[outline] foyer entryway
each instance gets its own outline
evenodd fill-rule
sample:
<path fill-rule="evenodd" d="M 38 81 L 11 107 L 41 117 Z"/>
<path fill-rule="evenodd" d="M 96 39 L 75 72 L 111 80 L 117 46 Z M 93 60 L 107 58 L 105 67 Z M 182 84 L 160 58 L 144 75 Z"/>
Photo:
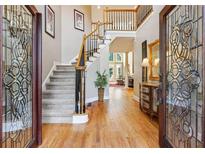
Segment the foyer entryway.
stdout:
<path fill-rule="evenodd" d="M 43 144 L 39 147 L 73 147 L 77 148 L 82 147 L 146 147 L 159 147 L 158 143 L 158 125 L 156 121 L 150 119 L 147 115 L 140 111 L 138 102 L 134 101 L 132 97 L 133 93 L 133 89 L 127 89 L 123 87 L 110 87 L 110 100 L 106 102 L 94 102 L 92 106 L 88 108 L 88 112 L 90 121 L 88 123 L 76 125 L 72 124 L 43 124 Z"/>

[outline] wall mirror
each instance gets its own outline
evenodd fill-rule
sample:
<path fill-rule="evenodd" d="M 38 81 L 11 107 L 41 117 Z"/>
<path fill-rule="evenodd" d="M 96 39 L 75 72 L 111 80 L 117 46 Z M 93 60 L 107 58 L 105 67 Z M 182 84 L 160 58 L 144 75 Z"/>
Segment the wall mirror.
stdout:
<path fill-rule="evenodd" d="M 159 80 L 159 40 L 156 40 L 148 45 L 149 47 L 149 72 L 150 70 L 149 75 L 149 80 Z"/>

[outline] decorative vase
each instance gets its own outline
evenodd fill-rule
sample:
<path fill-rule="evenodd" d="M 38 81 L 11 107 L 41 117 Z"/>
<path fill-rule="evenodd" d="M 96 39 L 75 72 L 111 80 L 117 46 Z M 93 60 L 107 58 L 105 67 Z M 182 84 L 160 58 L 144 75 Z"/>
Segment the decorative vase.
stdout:
<path fill-rule="evenodd" d="M 103 102 L 104 100 L 104 88 L 98 88 L 98 100 L 99 102 Z"/>

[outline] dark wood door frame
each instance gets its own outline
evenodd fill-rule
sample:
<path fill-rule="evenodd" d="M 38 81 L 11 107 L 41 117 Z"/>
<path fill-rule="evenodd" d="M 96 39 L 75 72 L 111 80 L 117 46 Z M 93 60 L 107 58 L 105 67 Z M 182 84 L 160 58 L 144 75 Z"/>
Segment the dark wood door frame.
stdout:
<path fill-rule="evenodd" d="M 166 16 L 176 7 L 173 5 L 166 5 L 160 13 L 160 18 L 159 22 L 160 28 L 159 26 L 160 36 L 160 59 L 164 59 L 165 60 L 160 60 L 160 83 L 161 95 L 159 109 L 159 143 L 160 147 L 172 147 L 172 146 L 168 141 L 165 136 L 166 130 L 165 120 L 166 108 L 165 104 L 166 100 L 166 93 L 165 88 L 166 90 L 166 84 L 162 84 L 162 83 L 166 83 L 166 75 L 163 73 L 166 72 L 166 29 Z M 203 6 L 203 49 L 203 68 L 205 68 L 205 25 L 205 6 Z M 205 147 L 205 132 L 203 131 L 202 130 L 203 134 L 202 135 L 204 143 L 203 142 L 203 147 Z M 205 103 L 203 99 L 203 117 L 205 117 Z M 205 83 L 203 80 L 203 96 L 205 96 Z M 202 127 L 205 128 L 205 119 L 203 119 Z M 205 76 L 205 71 L 203 71 L 203 76 Z"/>
<path fill-rule="evenodd" d="M 27 146 L 30 147 L 35 147 L 41 144 L 42 140 L 42 17 L 41 13 L 38 12 L 35 6 L 31 5 L 27 5 L 26 7 L 31 13 L 33 17 L 33 68 L 33 77 L 32 75 L 33 90 L 32 98 L 33 104 L 33 117 L 32 122 L 33 120 L 33 137 L 32 142 Z M 2 41 L 3 35 L 2 30 L 3 24 L 3 6 L 0 6 L 0 149 L 2 146 L 2 117 L 3 111 L 2 107 L 3 105 L 3 101 L 2 84 L 3 86 L 2 79 L 3 74 L 2 69 L 2 59 L 3 61 L 2 55 L 3 51 L 2 50 Z"/>
<path fill-rule="evenodd" d="M 166 94 L 164 90 L 165 88 L 166 90 L 166 85 L 161 83 L 165 83 L 166 80 L 164 72 L 166 72 L 166 61 L 164 60 L 160 60 L 160 88 L 162 93 L 161 94 L 159 109 L 159 143 L 160 147 L 170 147 L 172 146 L 167 143 L 165 143 L 165 135 L 166 131 L 165 122 L 165 116 L 164 118 L 165 112 L 165 106 L 164 101 L 165 103 Z M 171 12 L 174 8 L 176 6 L 170 5 L 167 6 L 166 5 L 160 13 L 159 25 L 160 39 L 160 59 L 165 59 L 166 57 L 166 52 L 165 54 L 166 48 L 166 38 L 165 40 L 166 32 L 166 15 Z"/>
<path fill-rule="evenodd" d="M 2 67 L 2 61 L 3 57 L 2 59 L 3 52 L 2 48 L 3 42 L 2 37 L 3 39 L 3 32 L 2 34 L 3 30 L 3 23 L 2 25 L 3 21 L 3 17 L 2 19 L 3 15 L 3 7 L 4 6 L 0 5 L 0 149 L 2 146 L 2 121 L 3 123 L 2 119 L 3 111 L 2 105 L 3 107 L 3 97 L 2 93 L 3 95 L 2 90 L 2 74 L 3 76 Z"/>
<path fill-rule="evenodd" d="M 202 59 L 203 63 L 203 68 L 205 68 L 205 7 L 203 4 L 203 29 L 202 27 L 203 33 L 203 52 L 202 56 L 203 55 Z M 205 129 L 205 100 L 203 97 L 203 107 L 202 111 L 204 115 L 203 114 L 204 119 L 203 117 L 202 128 L 203 128 Z M 203 146 L 205 149 L 205 131 L 204 129 L 202 132 L 203 142 L 204 140 Z M 205 83 L 203 80 L 203 96 L 205 96 Z M 203 77 L 205 77 L 205 71 L 203 71 Z"/>

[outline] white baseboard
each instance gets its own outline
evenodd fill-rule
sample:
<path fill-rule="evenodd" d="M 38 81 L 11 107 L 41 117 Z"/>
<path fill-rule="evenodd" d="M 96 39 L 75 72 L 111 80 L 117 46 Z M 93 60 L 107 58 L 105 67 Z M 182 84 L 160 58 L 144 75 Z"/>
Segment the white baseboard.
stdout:
<path fill-rule="evenodd" d="M 88 116 L 88 114 L 86 113 L 84 114 L 74 114 L 72 118 L 73 119 L 72 122 L 74 124 L 78 124 L 87 123 L 89 119 Z"/>
<path fill-rule="evenodd" d="M 50 71 L 47 75 L 44 81 L 43 80 L 42 89 L 43 90 L 47 89 L 46 88 L 46 84 L 49 80 L 49 77 L 53 74 L 53 70 L 56 68 L 56 64 L 57 64 L 59 63 L 54 61 L 53 65 Z"/>
<path fill-rule="evenodd" d="M 133 95 L 133 99 L 138 102 L 139 102 L 139 97 L 135 95 Z"/>
<path fill-rule="evenodd" d="M 85 104 L 87 104 L 93 102 L 98 101 L 98 96 L 96 97 L 86 98 L 86 100 Z M 109 100 L 109 96 L 104 96 L 105 101 L 106 100 Z"/>

